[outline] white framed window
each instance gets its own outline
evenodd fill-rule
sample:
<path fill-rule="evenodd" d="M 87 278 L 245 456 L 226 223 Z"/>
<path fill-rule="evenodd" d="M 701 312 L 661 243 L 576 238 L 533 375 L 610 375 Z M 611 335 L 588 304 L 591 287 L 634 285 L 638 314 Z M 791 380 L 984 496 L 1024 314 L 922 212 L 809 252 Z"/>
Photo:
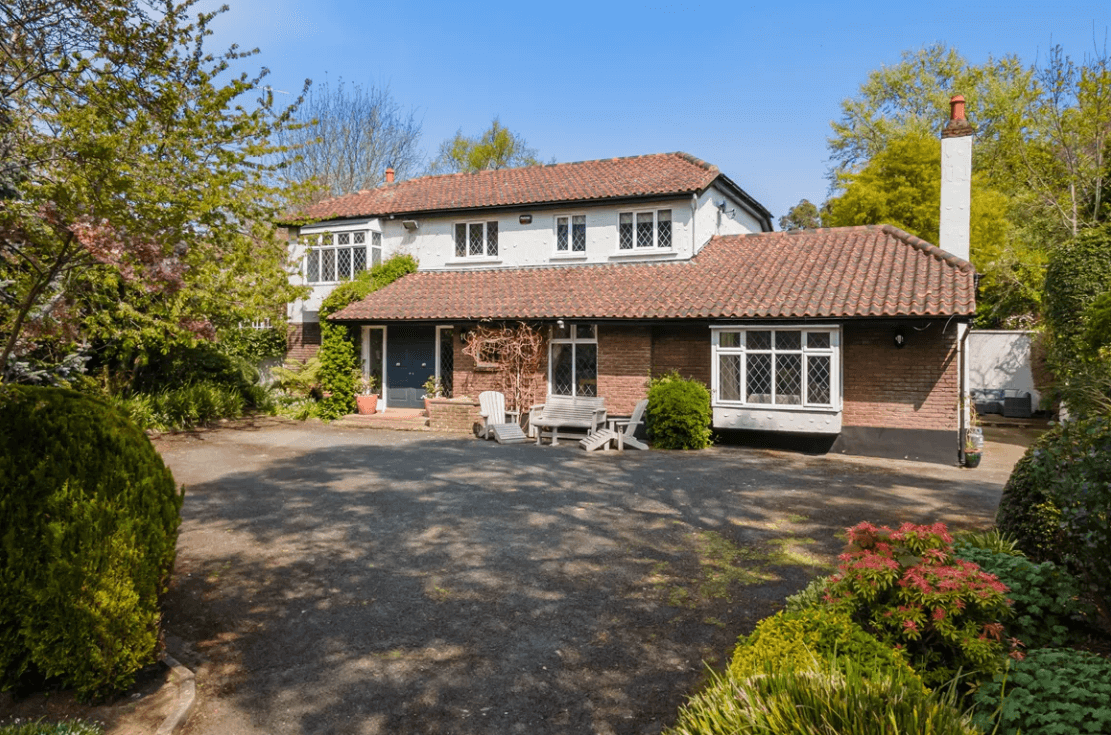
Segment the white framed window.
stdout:
<path fill-rule="evenodd" d="M 555 217 L 556 253 L 586 253 L 586 215 L 561 215 Z"/>
<path fill-rule="evenodd" d="M 671 249 L 673 240 L 672 223 L 672 210 L 668 209 L 619 213 L 619 223 L 618 244 L 619 250 L 629 251 L 652 248 L 657 249 Z"/>
<path fill-rule="evenodd" d="M 498 221 L 488 221 L 486 222 L 463 222 L 454 224 L 455 256 L 461 258 L 497 257 L 498 253 Z"/>
<path fill-rule="evenodd" d="M 597 327 L 593 324 L 574 324 L 562 327 L 552 327 L 549 349 L 549 394 L 554 395 L 561 395 L 594 397 L 598 396 L 597 375 L 598 346 L 597 341 Z"/>
<path fill-rule="evenodd" d="M 307 284 L 333 283 L 353 278 L 360 272 L 368 268 L 368 260 L 373 265 L 380 263 L 382 258 L 381 232 L 365 231 L 360 230 L 328 233 L 305 236 L 310 243 L 304 259 L 304 273 Z"/>
<path fill-rule="evenodd" d="M 787 327 L 715 327 L 713 333 L 714 371 L 714 387 L 715 403 L 762 408 L 832 409 L 840 406 L 840 329 L 832 326 Z"/>

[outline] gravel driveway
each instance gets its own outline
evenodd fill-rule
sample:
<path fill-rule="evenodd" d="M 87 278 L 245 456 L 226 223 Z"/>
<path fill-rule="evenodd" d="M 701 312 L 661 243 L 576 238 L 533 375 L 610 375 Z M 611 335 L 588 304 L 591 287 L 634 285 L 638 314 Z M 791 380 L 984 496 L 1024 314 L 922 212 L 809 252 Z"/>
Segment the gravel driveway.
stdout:
<path fill-rule="evenodd" d="M 972 471 L 922 464 L 723 447 L 697 452 L 583 453 L 572 441 L 559 447 L 505 446 L 452 435 L 267 422 L 260 425 L 161 438 L 155 443 L 187 491 L 176 571 L 166 609 L 167 649 L 197 673 L 199 700 L 185 731 L 193 735 L 322 733 L 659 733 L 710 664 L 724 664 L 734 640 L 817 574 L 826 573 L 842 544 L 834 535 L 860 520 L 891 523 L 943 521 L 956 528 L 990 524 L 1009 465 Z"/>

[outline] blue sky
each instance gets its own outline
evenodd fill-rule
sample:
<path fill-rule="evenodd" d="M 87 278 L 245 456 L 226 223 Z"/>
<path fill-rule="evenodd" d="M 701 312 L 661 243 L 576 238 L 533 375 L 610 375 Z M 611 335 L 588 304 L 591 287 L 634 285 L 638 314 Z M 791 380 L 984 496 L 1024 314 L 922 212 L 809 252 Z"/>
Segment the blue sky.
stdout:
<path fill-rule="evenodd" d="M 496 115 L 537 150 L 542 160 L 572 161 L 682 150 L 715 164 L 778 217 L 803 197 L 820 204 L 827 192 L 829 122 L 839 116 L 839 103 L 856 92 L 871 70 L 899 63 L 901 53 L 941 41 L 955 47 L 973 63 L 1012 53 L 1031 64 L 1057 43 L 1076 59 L 1104 45 L 1111 22 L 1111 2 L 936 2 L 852 4 L 842 3 L 765 3 L 453 2 L 357 2 L 349 0 L 227 0 L 230 10 L 215 22 L 212 50 L 232 43 L 261 49 L 250 68 L 269 67 L 274 89 L 297 93 L 305 78 L 389 87 L 395 99 L 423 120 L 423 144 L 429 156 L 458 129 L 478 135 Z M 216 7 L 219 3 L 204 0 L 199 8 Z"/>

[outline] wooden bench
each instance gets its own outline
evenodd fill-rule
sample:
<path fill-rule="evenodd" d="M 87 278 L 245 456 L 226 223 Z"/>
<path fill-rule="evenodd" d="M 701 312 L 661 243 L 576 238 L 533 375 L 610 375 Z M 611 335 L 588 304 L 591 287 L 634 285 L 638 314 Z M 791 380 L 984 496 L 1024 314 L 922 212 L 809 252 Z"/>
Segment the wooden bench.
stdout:
<path fill-rule="evenodd" d="M 581 432 L 592 433 L 605 425 L 606 411 L 603 398 L 549 395 L 545 404 L 538 404 L 531 407 L 529 417 L 530 432 L 535 432 L 536 442 L 539 446 L 545 436 L 549 437 L 553 446 L 558 445 L 559 431 L 569 429 Z"/>

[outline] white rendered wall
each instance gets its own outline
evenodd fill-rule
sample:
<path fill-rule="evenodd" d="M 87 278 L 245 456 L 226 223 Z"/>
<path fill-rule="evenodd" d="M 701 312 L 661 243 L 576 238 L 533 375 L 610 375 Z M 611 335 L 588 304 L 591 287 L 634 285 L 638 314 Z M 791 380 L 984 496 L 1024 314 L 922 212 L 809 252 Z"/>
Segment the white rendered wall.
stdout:
<path fill-rule="evenodd" d="M 970 260 L 970 222 L 972 151 L 972 135 L 957 137 L 941 138 L 941 178 L 939 248 L 965 260 Z"/>
<path fill-rule="evenodd" d="M 639 261 L 684 260 L 691 258 L 712 236 L 761 232 L 760 222 L 717 188 L 712 187 L 698 197 L 691 196 L 645 204 L 578 206 L 554 209 L 521 210 L 512 212 L 497 211 L 469 216 L 407 216 L 394 219 L 365 219 L 315 224 L 302 228 L 291 250 L 299 269 L 304 268 L 303 255 L 318 233 L 376 229 L 382 233 L 383 260 L 404 252 L 418 259 L 420 270 L 466 270 L 478 268 L 506 268 L 549 265 L 568 265 Z M 672 221 L 672 246 L 666 249 L 618 249 L 619 213 L 656 211 L 670 208 Z M 454 224 L 461 222 L 493 221 L 498 221 L 498 255 L 494 257 L 460 257 L 455 257 Z M 586 215 L 586 251 L 556 251 L 556 217 Z M 337 285 L 333 283 L 313 286 L 310 296 L 289 306 L 289 316 L 292 323 L 314 320 L 322 301 Z M 414 231 L 405 230 L 402 220 L 416 220 L 419 227 Z M 305 285 L 304 275 L 300 270 L 290 280 L 297 285 Z M 520 222 L 521 214 L 530 214 L 533 220 L 528 225 Z M 717 204 L 726 199 L 726 212 L 721 212 Z"/>
<path fill-rule="evenodd" d="M 761 222 L 754 217 L 737 202 L 715 186 L 711 187 L 699 197 L 695 225 L 696 237 L 695 254 L 713 237 L 720 235 L 736 235 L 762 232 Z M 726 201 L 725 212 L 718 206 L 722 201 Z"/>
<path fill-rule="evenodd" d="M 969 361 L 969 389 L 1011 389 L 1031 393 L 1033 406 L 1036 410 L 1040 404 L 1040 393 L 1035 389 L 1031 366 L 1031 334 L 1025 331 L 1013 330 L 973 330 L 968 339 Z"/>

